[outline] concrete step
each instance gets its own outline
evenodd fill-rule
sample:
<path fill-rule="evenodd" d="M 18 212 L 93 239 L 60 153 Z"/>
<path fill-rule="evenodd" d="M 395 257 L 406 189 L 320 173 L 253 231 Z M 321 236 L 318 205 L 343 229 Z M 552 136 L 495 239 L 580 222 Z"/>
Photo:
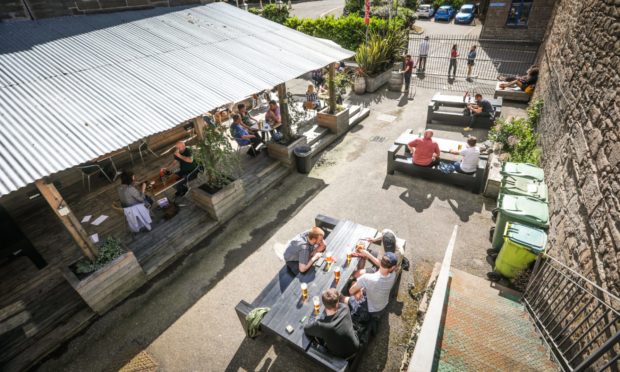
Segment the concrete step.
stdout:
<path fill-rule="evenodd" d="M 369 116 L 370 111 L 371 110 L 367 108 L 363 108 L 354 115 L 350 117 L 349 123 L 349 127 L 352 127 L 356 125 L 367 117 Z"/>
<path fill-rule="evenodd" d="M 349 116 L 350 118 L 356 115 L 361 109 L 361 107 L 357 105 L 353 105 L 349 106 Z"/>
<path fill-rule="evenodd" d="M 329 133 L 323 136 L 317 141 L 313 144 L 311 145 L 312 151 L 312 156 L 316 156 L 316 155 L 330 144 L 336 140 L 337 136 L 334 134 Z"/>
<path fill-rule="evenodd" d="M 267 167 L 265 171 L 252 178 L 245 186 L 246 198 L 245 197 L 246 202 L 250 202 L 254 200 L 262 194 L 270 191 L 273 185 L 285 178 L 290 173 L 292 169 L 283 165 L 279 161 L 274 161 L 274 163 Z M 265 153 L 258 156 L 267 156 Z"/>
<path fill-rule="evenodd" d="M 318 126 L 318 124 L 314 124 L 314 125 L 304 132 L 302 134 L 306 136 L 308 145 L 311 146 L 320 139 L 320 138 L 329 133 L 329 129 Z"/>

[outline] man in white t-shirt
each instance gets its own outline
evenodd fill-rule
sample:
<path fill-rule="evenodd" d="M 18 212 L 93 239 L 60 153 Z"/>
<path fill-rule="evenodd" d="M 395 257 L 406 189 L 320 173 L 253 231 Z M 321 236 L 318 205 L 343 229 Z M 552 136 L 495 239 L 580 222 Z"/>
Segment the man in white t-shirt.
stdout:
<path fill-rule="evenodd" d="M 420 43 L 419 52 L 418 67 L 417 65 L 418 70 L 424 71 L 425 70 L 426 62 L 429 50 L 429 36 L 425 36 L 424 40 Z"/>
<path fill-rule="evenodd" d="M 380 317 L 389 302 L 390 293 L 396 279 L 395 269 L 397 264 L 397 259 L 395 254 L 391 252 L 386 252 L 381 259 L 379 270 L 373 273 L 368 273 L 361 275 L 349 290 L 351 296 L 344 299 L 344 302 L 348 304 L 351 310 L 353 319 L 357 321 L 367 321 L 372 317 Z"/>
<path fill-rule="evenodd" d="M 476 137 L 470 136 L 467 140 L 467 146 L 464 150 L 458 151 L 450 150 L 450 153 L 457 155 L 461 155 L 462 159 L 453 163 L 456 171 L 460 173 L 467 174 L 474 174 L 478 168 L 478 164 L 480 155 L 480 151 L 476 146 L 477 141 Z"/>
<path fill-rule="evenodd" d="M 372 273 L 377 271 L 380 266 L 380 260 L 386 252 L 391 252 L 395 254 L 397 258 L 396 273 L 400 272 L 405 249 L 398 243 L 398 240 L 395 234 L 392 230 L 386 228 L 377 236 L 373 238 L 366 238 L 366 240 L 373 244 L 381 243 L 381 246 L 376 248 L 371 245 L 368 249 L 360 252 L 361 258 L 358 263 L 358 270 L 352 275 L 356 278 L 366 273 Z M 367 259 L 373 265 L 366 269 L 366 263 Z"/>

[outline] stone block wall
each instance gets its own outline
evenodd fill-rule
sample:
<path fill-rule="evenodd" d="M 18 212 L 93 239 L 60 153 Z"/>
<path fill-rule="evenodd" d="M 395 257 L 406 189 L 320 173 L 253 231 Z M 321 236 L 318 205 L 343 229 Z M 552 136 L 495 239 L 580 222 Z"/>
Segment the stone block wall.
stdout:
<path fill-rule="evenodd" d="M 511 27 L 506 25 L 512 3 L 511 0 L 492 0 L 484 4 L 486 12 L 484 15 L 484 23 L 480 38 L 489 39 L 522 40 L 526 41 L 539 42 L 543 39 L 551 18 L 556 0 L 533 0 L 532 7 L 527 26 L 519 27 Z"/>
<path fill-rule="evenodd" d="M 551 222 L 549 248 L 550 255 L 560 258 L 563 262 L 616 295 L 620 294 L 620 26 L 620 0 L 560 0 L 557 5 L 556 14 L 548 31 L 544 46 L 540 53 L 541 77 L 535 95 L 544 100 L 545 104 L 539 125 L 543 151 L 543 163 L 550 192 Z"/>
<path fill-rule="evenodd" d="M 212 2 L 214 0 L 2 0 L 0 3 L 0 20 L 27 19 L 30 17 L 26 9 L 29 9 L 34 19 L 73 15 L 85 14 L 146 8 L 160 6 L 173 6 L 197 4 L 204 4 Z"/>

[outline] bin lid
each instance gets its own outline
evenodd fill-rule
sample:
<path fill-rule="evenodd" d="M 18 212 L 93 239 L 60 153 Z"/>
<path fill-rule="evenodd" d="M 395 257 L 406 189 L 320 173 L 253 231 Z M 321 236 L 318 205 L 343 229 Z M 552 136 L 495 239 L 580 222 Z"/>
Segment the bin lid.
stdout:
<path fill-rule="evenodd" d="M 517 221 L 544 228 L 548 227 L 549 215 L 548 204 L 533 197 L 527 196 L 505 194 L 501 193 L 499 199 L 499 212 L 508 216 Z"/>
<path fill-rule="evenodd" d="M 543 169 L 533 165 L 532 164 L 522 163 L 505 162 L 502 166 L 501 174 L 505 176 L 506 175 L 511 175 L 524 177 L 540 181 L 544 181 L 544 173 Z"/>
<path fill-rule="evenodd" d="M 295 147 L 293 151 L 294 151 L 295 155 L 301 156 L 305 156 L 310 153 L 312 152 L 312 148 L 309 146 L 305 145 L 302 145 Z"/>
<path fill-rule="evenodd" d="M 547 240 L 547 235 L 543 230 L 515 222 L 507 224 L 505 237 L 513 242 L 526 248 L 535 254 L 539 254 L 544 251 Z"/>
<path fill-rule="evenodd" d="M 543 201 L 547 201 L 548 195 L 548 190 L 546 185 L 544 182 L 540 182 L 533 179 L 523 177 L 507 175 L 503 177 L 502 186 L 503 192 L 508 194 L 523 195 L 529 195 L 537 198 Z"/>

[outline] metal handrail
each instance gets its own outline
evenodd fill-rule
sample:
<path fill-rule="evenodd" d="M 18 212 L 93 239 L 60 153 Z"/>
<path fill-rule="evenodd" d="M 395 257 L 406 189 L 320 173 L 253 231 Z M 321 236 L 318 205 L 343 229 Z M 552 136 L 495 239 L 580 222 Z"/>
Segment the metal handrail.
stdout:
<path fill-rule="evenodd" d="M 620 299 L 597 284 L 547 254 L 543 254 L 538 257 L 522 300 L 534 323 L 564 371 L 604 370 L 617 365 L 620 345 Z"/>

